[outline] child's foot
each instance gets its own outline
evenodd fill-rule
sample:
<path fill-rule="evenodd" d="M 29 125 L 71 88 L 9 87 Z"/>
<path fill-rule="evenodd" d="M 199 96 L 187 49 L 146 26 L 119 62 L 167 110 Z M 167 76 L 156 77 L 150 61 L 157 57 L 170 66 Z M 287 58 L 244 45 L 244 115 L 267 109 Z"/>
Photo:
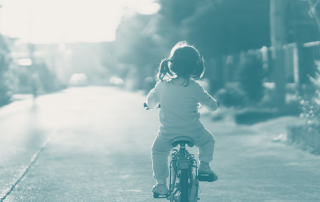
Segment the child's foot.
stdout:
<path fill-rule="evenodd" d="M 157 184 L 153 186 L 152 191 L 155 199 L 156 198 L 163 198 L 167 197 L 167 196 L 169 192 L 168 188 L 167 188 L 166 184 Z"/>
<path fill-rule="evenodd" d="M 212 182 L 217 180 L 218 178 L 218 177 L 211 169 L 208 163 L 206 162 L 200 162 L 200 164 L 198 172 L 198 180 L 201 181 L 205 181 Z"/>
<path fill-rule="evenodd" d="M 157 184 L 153 186 L 152 191 L 152 192 L 162 195 L 166 195 L 169 191 L 166 185 L 167 184 Z"/>

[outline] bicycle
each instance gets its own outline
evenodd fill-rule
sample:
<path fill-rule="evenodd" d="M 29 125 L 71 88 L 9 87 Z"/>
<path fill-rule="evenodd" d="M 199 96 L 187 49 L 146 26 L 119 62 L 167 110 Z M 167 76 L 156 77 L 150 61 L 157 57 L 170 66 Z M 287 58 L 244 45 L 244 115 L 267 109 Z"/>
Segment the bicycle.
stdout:
<path fill-rule="evenodd" d="M 213 182 L 213 176 L 206 174 L 198 174 L 198 168 L 197 161 L 194 154 L 191 154 L 187 151 L 186 146 L 192 147 L 194 146 L 194 142 L 192 138 L 184 136 L 174 138 L 171 143 L 173 147 L 177 147 L 179 144 L 179 150 L 173 148 L 171 152 L 170 170 L 169 177 L 170 178 L 169 185 L 169 193 L 165 195 L 161 195 L 156 193 L 152 193 L 154 198 L 166 198 L 172 202 L 195 202 L 201 199 L 198 197 L 199 187 L 199 181 Z M 148 110 L 149 109 L 146 103 L 144 103 L 144 107 Z M 160 108 L 160 105 L 156 108 Z"/>

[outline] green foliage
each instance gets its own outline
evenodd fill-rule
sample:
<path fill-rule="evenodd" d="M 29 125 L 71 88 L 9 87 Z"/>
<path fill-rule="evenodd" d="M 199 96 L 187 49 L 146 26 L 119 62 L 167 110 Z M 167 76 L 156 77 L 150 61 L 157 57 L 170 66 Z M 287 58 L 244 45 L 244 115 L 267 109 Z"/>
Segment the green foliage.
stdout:
<path fill-rule="evenodd" d="M 263 85 L 264 73 L 263 66 L 261 58 L 254 52 L 248 52 L 242 60 L 240 64 L 239 70 L 238 73 L 238 78 L 240 85 L 240 86 L 244 91 L 248 97 L 249 101 L 256 103 L 260 101 L 264 94 L 264 89 Z"/>
<path fill-rule="evenodd" d="M 14 75 L 18 80 L 18 85 L 16 90 L 14 91 L 17 93 L 33 93 L 34 89 L 35 88 L 42 93 L 50 93 L 55 91 L 60 90 L 66 87 L 56 76 L 53 72 L 50 71 L 44 63 L 36 63 L 32 65 L 32 69 L 31 71 L 31 67 L 23 67 L 19 66 L 13 70 L 12 71 Z M 33 75 L 37 74 L 35 75 L 37 75 L 39 79 L 37 81 L 33 80 Z"/>
<path fill-rule="evenodd" d="M 301 111 L 300 118 L 304 120 L 304 124 L 296 126 L 295 125 L 288 128 L 288 138 L 290 142 L 302 149 L 310 152 L 316 154 L 320 154 L 320 61 L 315 61 L 316 67 L 317 65 L 317 70 L 314 77 L 308 76 L 313 86 L 309 87 L 305 86 L 305 87 L 310 89 L 314 89 L 313 93 L 309 92 L 300 97 L 300 109 Z"/>
<path fill-rule="evenodd" d="M 236 107 L 241 108 L 245 106 L 247 102 L 247 100 L 245 92 L 237 85 L 229 85 L 224 88 L 219 90 L 214 96 L 221 104 L 227 107 Z"/>
<path fill-rule="evenodd" d="M 165 57 L 163 49 L 164 44 L 161 37 L 159 35 L 156 27 L 158 22 L 155 18 L 153 19 L 149 16 L 136 15 L 129 17 L 124 17 L 121 22 L 117 31 L 117 37 L 114 43 L 114 47 L 111 54 L 116 63 L 111 68 L 113 74 L 132 81 L 134 80 L 134 86 L 138 86 L 138 88 L 143 88 L 144 79 L 149 76 L 154 76 L 159 63 L 163 57 Z"/>
<path fill-rule="evenodd" d="M 309 101 L 304 99 L 302 99 L 300 103 L 300 107 L 302 112 L 300 115 L 300 117 L 305 119 L 306 120 L 306 124 L 311 126 L 318 125 L 320 122 L 320 92 L 318 91 L 317 93 L 318 95 L 314 97 L 312 97 Z"/>
<path fill-rule="evenodd" d="M 214 1 L 202 0 L 197 2 L 198 4 L 194 13 L 192 16 L 184 20 L 182 27 L 187 34 L 187 40 L 191 43 L 195 43 L 205 57 L 210 57 L 218 55 L 222 55 L 239 52 L 244 50 L 260 48 L 263 46 L 269 46 L 270 44 L 269 18 L 270 0 L 241 0 L 216 0 Z"/>
<path fill-rule="evenodd" d="M 312 153 L 316 154 L 320 154 L 320 95 L 320 80 L 319 73 L 320 69 L 320 65 L 318 62 L 318 71 L 314 79 L 310 77 L 310 79 L 316 89 L 314 95 L 306 94 L 302 96 L 304 97 L 300 97 L 300 105 L 299 107 L 301 112 L 300 117 L 305 122 L 301 125 L 294 125 L 288 128 L 288 138 L 290 142 L 303 150 L 306 150 Z"/>
<path fill-rule="evenodd" d="M 40 64 L 35 64 L 34 68 L 38 71 L 35 72 L 39 75 L 40 80 L 40 84 L 42 89 L 45 93 L 48 93 L 56 91 L 61 89 L 64 88 L 64 87 L 57 78 L 55 74 L 50 71 L 44 63 L 38 63 Z"/>
<path fill-rule="evenodd" d="M 146 16 L 137 14 L 129 17 L 124 16 L 118 28 L 113 47 L 112 55 L 118 62 L 116 66 L 119 67 L 119 63 L 127 68 L 136 68 L 142 83 L 144 78 L 150 76 L 154 76 L 160 61 L 169 54 L 170 49 L 179 41 L 185 40 L 196 46 L 208 62 L 211 59 L 225 54 L 236 53 L 245 50 L 257 48 L 270 45 L 269 33 L 269 0 L 198 0 L 160 0 L 161 10 L 157 14 L 150 16 Z"/>
<path fill-rule="evenodd" d="M 174 24 L 174 25 L 179 26 L 182 22 L 182 21 L 191 16 L 193 16 L 196 10 L 199 5 L 199 1 L 201 3 L 205 2 L 202 0 L 198 1 L 192 0 L 174 0 L 176 1 L 168 0 L 159 0 L 162 5 L 162 9 L 160 10 L 160 14 L 164 16 Z"/>
<path fill-rule="evenodd" d="M 310 96 L 306 95 L 305 94 L 303 98 L 301 98 L 300 104 L 300 108 L 302 112 L 300 115 L 300 117 L 306 120 L 306 124 L 310 126 L 311 127 L 315 127 L 316 125 L 320 125 L 320 73 L 320 61 L 316 61 L 317 69 L 317 71 L 314 78 L 313 77 L 309 77 L 311 82 L 312 83 L 314 88 L 316 89 L 314 94 Z"/>
<path fill-rule="evenodd" d="M 8 50 L 4 40 L 2 36 L 0 34 L 0 106 L 4 105 L 9 103 L 11 98 L 12 93 L 9 88 L 9 83 L 7 75 L 7 72 L 10 64 L 10 60 Z"/>
<path fill-rule="evenodd" d="M 9 90 L 8 85 L 6 81 L 6 80 L 5 76 L 1 76 L 0 81 L 0 106 L 4 105 L 9 103 L 11 98 L 12 92 Z"/>
<path fill-rule="evenodd" d="M 320 125 L 315 125 L 312 127 L 309 125 L 294 125 L 289 127 L 288 128 L 288 132 L 287 136 L 289 140 L 289 142 L 296 146 L 297 147 L 303 149 L 301 150 L 306 150 L 314 154 L 320 155 Z"/>
<path fill-rule="evenodd" d="M 304 150 L 307 150 L 315 154 L 320 154 L 320 95 L 320 62 L 316 60 L 317 69 L 318 69 L 314 78 L 313 77 L 309 77 L 314 87 L 315 91 L 311 96 L 308 94 L 303 95 L 303 97 L 300 97 L 300 107 L 301 111 L 300 118 L 304 119 L 304 124 L 297 126 L 291 126 L 288 130 L 288 137 L 291 142 L 299 147 Z"/>

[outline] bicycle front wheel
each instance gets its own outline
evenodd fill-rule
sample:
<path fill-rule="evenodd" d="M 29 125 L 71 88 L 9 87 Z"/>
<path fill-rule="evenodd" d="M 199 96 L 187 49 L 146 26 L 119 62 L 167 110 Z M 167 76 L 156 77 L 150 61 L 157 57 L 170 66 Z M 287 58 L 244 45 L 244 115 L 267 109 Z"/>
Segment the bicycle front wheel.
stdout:
<path fill-rule="evenodd" d="M 188 169 L 183 169 L 181 170 L 180 179 L 180 202 L 188 202 Z"/>

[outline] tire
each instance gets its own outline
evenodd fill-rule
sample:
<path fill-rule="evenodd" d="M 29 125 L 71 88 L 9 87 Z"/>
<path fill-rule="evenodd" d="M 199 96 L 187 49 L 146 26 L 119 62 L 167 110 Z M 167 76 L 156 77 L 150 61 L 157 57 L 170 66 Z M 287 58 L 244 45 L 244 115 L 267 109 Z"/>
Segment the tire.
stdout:
<path fill-rule="evenodd" d="M 196 177 L 193 172 L 191 178 L 190 176 L 191 184 L 189 199 L 189 202 L 194 202 L 198 201 L 198 186 L 197 182 Z"/>
<path fill-rule="evenodd" d="M 170 190 L 170 202 L 175 202 L 177 201 L 172 193 L 174 192 L 174 188 L 176 187 L 176 180 L 177 176 L 176 169 L 175 167 L 172 167 L 170 171 L 171 172 L 170 187 L 169 186 Z"/>
<path fill-rule="evenodd" d="M 180 199 L 181 201 L 179 202 L 188 202 L 188 194 L 189 196 L 188 189 L 188 169 L 183 169 L 181 170 L 180 181 Z"/>

